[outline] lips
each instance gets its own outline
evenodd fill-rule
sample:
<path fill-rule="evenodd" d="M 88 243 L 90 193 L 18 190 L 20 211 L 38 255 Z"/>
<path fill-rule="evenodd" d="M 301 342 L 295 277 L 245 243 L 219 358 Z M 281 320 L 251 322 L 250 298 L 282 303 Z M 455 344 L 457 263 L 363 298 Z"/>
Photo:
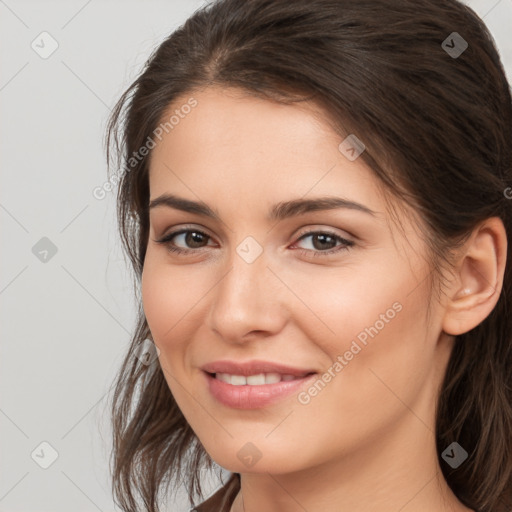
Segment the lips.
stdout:
<path fill-rule="evenodd" d="M 301 388 L 309 384 L 316 377 L 316 372 L 312 370 L 293 367 L 266 361 L 253 361 L 242 363 L 237 363 L 230 361 L 219 361 L 204 365 L 202 369 L 206 379 L 206 384 L 213 397 L 225 406 L 237 409 L 255 409 L 271 405 L 295 393 L 299 392 Z"/>

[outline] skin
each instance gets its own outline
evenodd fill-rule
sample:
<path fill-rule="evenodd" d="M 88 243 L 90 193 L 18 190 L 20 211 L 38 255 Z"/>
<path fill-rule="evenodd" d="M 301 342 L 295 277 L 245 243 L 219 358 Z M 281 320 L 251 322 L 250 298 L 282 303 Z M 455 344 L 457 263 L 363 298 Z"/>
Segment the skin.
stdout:
<path fill-rule="evenodd" d="M 221 221 L 163 206 L 151 209 L 149 238 L 142 279 L 143 306 L 165 378 L 182 412 L 212 459 L 230 471 L 241 473 L 241 489 L 230 511 L 235 512 L 288 512 L 303 511 L 400 512 L 470 511 L 456 498 L 442 476 L 435 445 L 435 402 L 455 337 L 479 324 L 493 309 L 501 292 L 507 243 L 502 222 L 494 217 L 479 225 L 462 249 L 439 302 L 427 287 L 431 270 L 420 229 L 411 214 L 398 210 L 404 233 L 392 220 L 376 177 L 360 158 L 350 162 L 337 148 L 343 139 L 324 120 L 321 110 L 310 102 L 288 106 L 249 96 L 240 90 L 211 87 L 192 94 L 199 104 L 152 150 L 150 170 L 150 200 L 168 192 L 195 201 L 202 200 L 219 214 Z M 349 349 L 353 340 L 398 302 L 402 308 L 307 405 L 299 403 L 296 393 L 272 406 L 251 410 L 232 409 L 219 403 L 208 391 L 200 366 L 221 359 L 239 360 L 264 359 L 324 372 Z M 277 222 L 266 221 L 267 211 L 278 201 L 325 196 L 341 196 L 373 209 L 375 216 L 344 208 L 311 212 Z M 155 241 L 182 226 L 207 233 L 197 245 L 181 234 L 173 238 L 174 245 L 191 251 L 177 256 Z M 343 245 L 335 239 L 322 247 L 314 234 L 300 239 L 302 234 L 328 230 L 355 243 L 352 247 L 327 256 L 313 255 Z M 249 265 L 235 249 L 249 235 L 264 249 L 261 255 Z M 248 441 L 254 444 L 263 456 L 249 468 L 236 454 Z M 189 94 L 170 106 L 169 112 L 187 101 Z M 430 321 L 425 315 L 431 303 Z"/>

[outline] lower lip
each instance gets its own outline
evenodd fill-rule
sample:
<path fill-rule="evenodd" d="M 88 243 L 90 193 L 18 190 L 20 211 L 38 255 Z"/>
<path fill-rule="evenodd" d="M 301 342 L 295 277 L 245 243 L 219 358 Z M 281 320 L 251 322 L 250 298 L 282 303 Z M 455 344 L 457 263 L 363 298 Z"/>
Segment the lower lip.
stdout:
<path fill-rule="evenodd" d="M 203 371 L 206 377 L 210 392 L 221 403 L 229 407 L 239 409 L 252 409 L 261 408 L 275 403 L 298 391 L 303 386 L 314 378 L 317 374 L 312 374 L 302 378 L 270 384 L 256 385 L 232 385 L 217 379 L 208 373 Z"/>

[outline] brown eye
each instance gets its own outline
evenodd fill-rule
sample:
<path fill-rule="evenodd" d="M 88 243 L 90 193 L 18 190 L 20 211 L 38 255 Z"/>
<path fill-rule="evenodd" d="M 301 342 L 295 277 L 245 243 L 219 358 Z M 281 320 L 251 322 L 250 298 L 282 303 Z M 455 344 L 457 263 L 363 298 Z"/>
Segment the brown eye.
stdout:
<path fill-rule="evenodd" d="M 314 231 L 303 234 L 296 243 L 297 243 L 304 239 L 311 238 L 311 249 L 301 249 L 304 254 L 316 256 L 323 255 L 329 255 L 343 250 L 347 250 L 354 245 L 354 242 L 345 239 L 334 233 L 321 231 Z M 336 246 L 338 242 L 340 245 Z"/>
<path fill-rule="evenodd" d="M 202 247 L 202 243 L 207 242 L 208 236 L 201 232 L 195 231 L 189 231 L 182 233 L 184 236 L 184 241 L 187 246 L 191 248 L 195 248 Z"/>
<path fill-rule="evenodd" d="M 184 253 L 205 247 L 208 241 L 212 237 L 196 229 L 181 229 L 181 230 L 170 233 L 155 242 L 165 245 L 171 252 Z M 176 246 L 176 240 L 178 240 L 180 245 Z"/>
<path fill-rule="evenodd" d="M 336 246 L 336 240 L 333 236 L 323 233 L 320 233 L 307 236 L 311 236 L 312 244 L 314 249 L 321 250 L 330 249 Z"/>

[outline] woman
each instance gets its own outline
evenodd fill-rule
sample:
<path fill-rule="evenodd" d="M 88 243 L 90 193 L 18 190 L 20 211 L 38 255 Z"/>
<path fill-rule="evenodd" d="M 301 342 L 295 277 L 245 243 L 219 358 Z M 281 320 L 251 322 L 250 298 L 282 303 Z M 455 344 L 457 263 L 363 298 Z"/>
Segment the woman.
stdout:
<path fill-rule="evenodd" d="M 137 328 L 117 380 L 113 409 L 113 488 L 121 509 L 156 511 L 167 490 L 186 482 L 191 503 L 201 512 L 316 511 L 458 511 L 505 512 L 512 506 L 512 317 L 507 313 L 512 294 L 509 243 L 512 227 L 512 104 L 509 85 L 490 34 L 473 11 L 454 0 L 295 0 L 220 0 L 201 9 L 161 44 L 148 61 L 143 73 L 120 98 L 110 121 L 107 143 L 122 169 L 117 205 L 121 234 L 142 294 Z M 232 474 L 226 484 L 205 501 L 200 488 L 200 471 L 214 461 Z"/>

